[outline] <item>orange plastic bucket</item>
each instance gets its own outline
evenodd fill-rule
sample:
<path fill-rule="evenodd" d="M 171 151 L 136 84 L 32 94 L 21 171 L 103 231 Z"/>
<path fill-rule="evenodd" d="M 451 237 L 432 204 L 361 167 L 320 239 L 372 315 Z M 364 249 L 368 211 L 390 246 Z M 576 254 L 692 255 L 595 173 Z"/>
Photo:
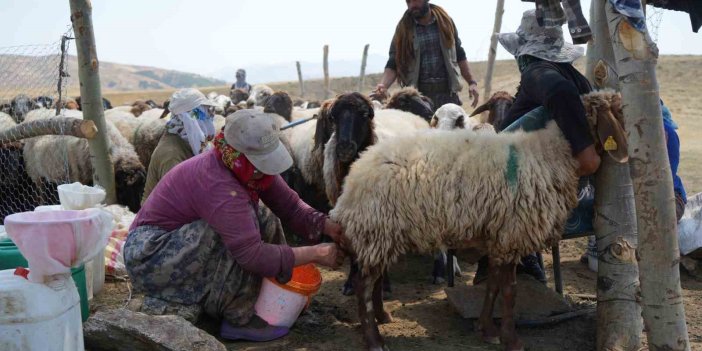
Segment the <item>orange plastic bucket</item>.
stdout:
<path fill-rule="evenodd" d="M 322 280 L 320 271 L 312 264 L 294 267 L 291 280 L 286 284 L 280 284 L 274 279 L 268 278 L 264 279 L 255 308 L 257 315 L 272 325 L 277 326 L 291 327 L 303 309 L 307 307 L 311 301 L 311 297 L 316 294 L 321 286 Z"/>

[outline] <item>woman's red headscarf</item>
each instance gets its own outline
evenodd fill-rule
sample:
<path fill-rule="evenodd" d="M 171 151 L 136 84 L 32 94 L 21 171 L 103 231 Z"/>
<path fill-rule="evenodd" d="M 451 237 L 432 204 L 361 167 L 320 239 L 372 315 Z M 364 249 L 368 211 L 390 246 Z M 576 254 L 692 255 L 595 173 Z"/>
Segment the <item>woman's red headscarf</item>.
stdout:
<path fill-rule="evenodd" d="M 249 193 L 253 201 L 257 203 L 259 198 L 258 192 L 267 189 L 273 182 L 275 176 L 269 175 L 264 175 L 263 178 L 256 180 L 250 179 L 253 177 L 256 167 L 248 160 L 244 154 L 239 152 L 226 142 L 222 131 L 214 139 L 215 150 L 217 154 L 227 167 L 231 170 L 235 177 L 242 185 L 246 186 Z"/>

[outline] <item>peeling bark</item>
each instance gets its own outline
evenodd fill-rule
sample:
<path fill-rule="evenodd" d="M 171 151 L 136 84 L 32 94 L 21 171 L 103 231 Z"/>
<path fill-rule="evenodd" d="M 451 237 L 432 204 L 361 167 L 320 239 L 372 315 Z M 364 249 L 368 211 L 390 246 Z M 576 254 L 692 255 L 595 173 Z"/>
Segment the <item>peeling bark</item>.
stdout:
<path fill-rule="evenodd" d="M 597 338 L 596 343 L 598 351 L 608 350 L 640 350 L 643 325 L 641 315 L 641 308 L 637 297 L 639 293 L 639 271 L 636 259 L 637 236 L 636 217 L 633 189 L 628 164 L 619 163 L 605 155 L 596 176 L 595 187 L 595 218 L 593 223 L 597 240 L 598 260 L 597 301 Z M 597 89 L 609 88 L 617 90 L 618 82 L 614 62 L 614 57 L 604 7 L 606 0 L 593 0 L 591 6 L 590 23 L 593 30 L 593 41 L 589 42 L 586 75 Z"/>
<path fill-rule="evenodd" d="M 66 117 L 55 117 L 57 118 L 40 119 L 22 123 L 12 128 L 0 132 L 0 143 L 4 144 L 18 141 L 24 139 L 45 135 L 65 135 L 90 139 L 94 138 L 97 133 L 97 129 L 93 121 L 88 121 L 76 118 Z"/>
<path fill-rule="evenodd" d="M 650 350 L 668 350 L 673 351 L 690 349 L 680 284 L 679 253 L 673 187 L 669 162 L 667 155 L 659 101 L 659 94 L 655 71 L 659 51 L 646 32 L 640 33 L 606 1 L 605 11 L 616 64 L 616 70 L 619 74 L 619 83 L 622 93 L 625 124 L 629 139 L 630 172 L 634 188 L 639 239 L 638 244 L 642 313 Z M 628 247 L 622 246 L 623 250 L 628 251 Z"/>
<path fill-rule="evenodd" d="M 89 0 L 70 0 L 71 18 L 76 39 L 76 45 L 79 73 L 81 102 L 84 120 L 93 121 L 97 129 L 97 137 L 88 140 L 91 159 L 93 163 L 94 175 L 94 182 L 104 188 L 106 192 L 106 204 L 116 204 L 115 182 L 113 165 L 109 157 L 109 140 L 107 136 L 102 100 L 99 72 L 99 62 L 97 56 L 92 20 L 92 7 Z"/>

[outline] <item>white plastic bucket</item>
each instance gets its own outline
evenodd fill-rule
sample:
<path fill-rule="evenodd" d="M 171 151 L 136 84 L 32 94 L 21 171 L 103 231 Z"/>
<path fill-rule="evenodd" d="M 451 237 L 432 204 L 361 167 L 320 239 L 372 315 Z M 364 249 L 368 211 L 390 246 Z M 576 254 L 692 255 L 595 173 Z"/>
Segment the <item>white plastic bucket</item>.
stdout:
<path fill-rule="evenodd" d="M 0 350 L 45 351 L 69 351 L 84 350 L 80 305 L 80 298 L 75 284 L 69 275 L 55 276 L 45 284 L 33 283 L 23 277 L 14 275 L 14 270 L 1 270 L 0 275 Z"/>
<path fill-rule="evenodd" d="M 268 278 L 263 279 L 261 290 L 255 306 L 256 314 L 271 325 L 290 328 L 295 322 L 302 311 L 309 303 L 312 297 L 318 290 L 321 285 L 321 275 L 314 265 L 310 264 L 297 267 L 293 270 L 293 276 L 288 284 L 282 285 L 275 283 Z"/>
<path fill-rule="evenodd" d="M 81 210 L 94 207 L 104 200 L 106 196 L 106 192 L 103 189 L 84 185 L 78 182 L 68 184 L 62 184 L 57 187 L 60 203 L 64 210 Z"/>

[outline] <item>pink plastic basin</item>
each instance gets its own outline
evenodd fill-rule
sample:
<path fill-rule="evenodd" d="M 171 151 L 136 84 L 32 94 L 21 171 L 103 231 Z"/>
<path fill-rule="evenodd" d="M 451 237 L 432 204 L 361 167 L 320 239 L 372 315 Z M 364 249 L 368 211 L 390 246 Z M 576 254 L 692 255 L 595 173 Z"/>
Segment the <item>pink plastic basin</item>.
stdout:
<path fill-rule="evenodd" d="M 42 282 L 45 276 L 70 272 L 70 268 L 81 264 L 94 256 L 105 246 L 107 237 L 112 225 L 111 215 L 97 209 L 36 212 L 26 212 L 10 215 L 5 218 L 5 229 L 29 264 L 31 281 Z"/>

